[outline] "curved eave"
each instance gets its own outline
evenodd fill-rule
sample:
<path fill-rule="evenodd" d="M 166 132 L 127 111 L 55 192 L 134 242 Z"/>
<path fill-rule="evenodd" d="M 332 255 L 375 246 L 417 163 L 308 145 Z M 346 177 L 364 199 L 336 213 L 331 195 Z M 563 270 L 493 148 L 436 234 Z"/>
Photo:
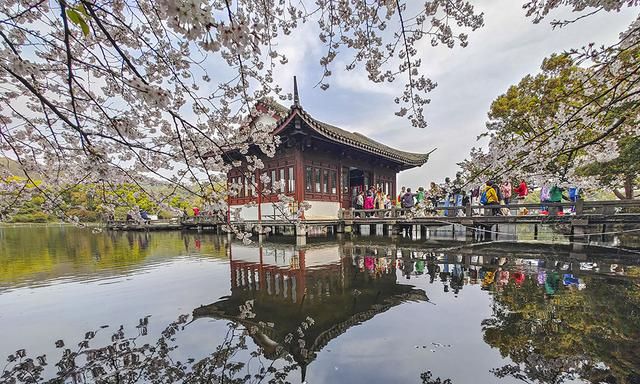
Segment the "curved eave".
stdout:
<path fill-rule="evenodd" d="M 335 131 L 341 129 L 319 121 L 315 119 L 300 107 L 293 106 L 289 114 L 285 116 L 276 123 L 276 128 L 273 134 L 277 134 L 286 128 L 286 127 L 296 115 L 300 116 L 312 129 L 329 140 L 339 143 L 344 144 L 371 154 L 377 155 L 397 163 L 402 170 L 421 166 L 427 162 L 432 151 L 428 153 L 424 154 L 408 152 L 397 150 L 375 141 L 376 146 L 350 138 Z M 354 135 L 358 134 L 345 131 L 345 134 Z M 367 138 L 363 136 L 366 141 L 374 141 Z"/>

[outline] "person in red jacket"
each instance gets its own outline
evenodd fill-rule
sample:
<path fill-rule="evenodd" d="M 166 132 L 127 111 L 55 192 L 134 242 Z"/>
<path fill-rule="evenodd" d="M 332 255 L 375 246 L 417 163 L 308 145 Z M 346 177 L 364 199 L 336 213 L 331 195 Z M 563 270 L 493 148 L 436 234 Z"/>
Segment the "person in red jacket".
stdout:
<path fill-rule="evenodd" d="M 523 178 L 518 186 L 519 187 L 514 188 L 514 192 L 517 193 L 517 199 L 520 201 L 525 199 L 528 194 L 528 188 L 526 183 L 524 179 Z"/>

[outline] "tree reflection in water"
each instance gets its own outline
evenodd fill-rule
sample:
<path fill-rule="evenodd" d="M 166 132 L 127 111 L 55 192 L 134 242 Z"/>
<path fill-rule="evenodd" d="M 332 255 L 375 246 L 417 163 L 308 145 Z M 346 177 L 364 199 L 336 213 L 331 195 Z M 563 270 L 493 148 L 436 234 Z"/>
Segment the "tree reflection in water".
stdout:
<path fill-rule="evenodd" d="M 231 295 L 211 304 L 194 309 L 193 316 L 182 316 L 164 330 L 155 343 L 146 343 L 148 318 L 141 319 L 137 335 L 129 338 L 122 327 L 112 334 L 110 343 L 102 347 L 94 347 L 96 332 L 89 332 L 76 348 L 67 348 L 61 340 L 56 345 L 64 350 L 61 360 L 54 364 L 59 372 L 55 374 L 48 368 L 46 356 L 29 357 L 23 349 L 10 356 L 0 383 L 51 383 L 63 381 L 107 383 L 151 382 L 156 383 L 192 382 L 229 383 L 279 383 L 289 381 L 291 371 L 299 371 L 301 383 L 305 381 L 307 367 L 327 344 L 351 327 L 362 323 L 406 301 L 428 301 L 425 292 L 412 286 L 396 283 L 396 256 L 381 250 L 368 249 L 352 254 L 350 249 L 343 250 L 343 254 L 333 262 L 307 266 L 305 250 L 300 250 L 285 263 L 266 264 L 262 262 L 262 247 L 257 261 L 230 258 L 231 280 Z M 176 335 L 194 321 L 206 317 L 229 320 L 225 340 L 209 355 L 200 359 L 176 360 Z M 435 379 L 427 370 L 419 378 L 423 384 L 450 384 L 450 380 Z"/>
<path fill-rule="evenodd" d="M 599 275 L 588 275 L 580 282 L 571 274 L 553 268 L 548 270 L 541 270 L 535 275 L 528 275 L 519 283 L 512 279 L 501 282 L 499 277 L 484 283 L 493 293 L 493 316 L 483 322 L 484 340 L 490 345 L 499 349 L 503 357 L 509 357 L 514 363 L 492 370 L 500 378 L 510 376 L 527 382 L 558 383 L 579 379 L 594 383 L 640 383 L 640 284 L 637 277 L 627 277 Z M 495 276 L 509 271 L 500 267 Z"/>
<path fill-rule="evenodd" d="M 284 245 L 270 247 L 224 247 L 230 268 L 230 295 L 209 301 L 168 326 L 159 337 L 147 335 L 148 318 L 141 319 L 137 335 L 127 337 L 123 328 L 117 329 L 107 343 L 101 341 L 109 328 L 87 333 L 79 345 L 67 346 L 60 340 L 62 359 L 56 363 L 44 356 L 30 357 L 22 349 L 11 356 L 0 383 L 69 382 L 142 382 L 161 383 L 178 382 L 245 383 L 305 381 L 307 368 L 327 345 L 353 327 L 408 301 L 427 302 L 426 292 L 409 284 L 442 284 L 446 296 L 454 298 L 482 287 L 492 297 L 492 316 L 482 323 L 484 341 L 513 362 L 492 371 L 499 378 L 511 377 L 527 382 L 561 383 L 574 378 L 596 383 L 638 383 L 640 368 L 640 281 L 637 267 L 625 267 L 625 276 L 619 276 L 613 263 L 606 274 L 579 270 L 579 263 L 571 270 L 572 261 L 557 266 L 547 258 L 545 267 L 538 267 L 537 261 L 508 259 L 503 250 L 491 254 L 473 249 L 466 252 L 416 249 L 395 244 L 373 246 L 350 244 L 312 246 L 302 249 Z M 212 318 L 227 324 L 225 337 L 217 346 L 193 358 L 177 350 L 181 331 Z M 427 370 L 414 380 L 426 384 L 451 384 L 449 379 L 434 378 Z M 148 248 L 160 246 L 151 241 Z"/>
<path fill-rule="evenodd" d="M 248 350 L 247 337 L 253 337 L 255 330 L 245 328 L 239 323 L 229 322 L 227 332 L 223 342 L 214 351 L 204 358 L 197 360 L 190 358 L 185 361 L 175 360 L 174 351 L 179 347 L 176 343 L 176 334 L 185 328 L 190 316 L 184 315 L 164 329 L 155 343 L 143 343 L 148 319 L 141 319 L 137 336 L 127 337 L 122 326 L 111 335 L 111 343 L 101 347 L 94 347 L 90 345 L 97 332 L 88 332 L 77 346 L 67 348 L 62 340 L 56 341 L 56 346 L 63 349 L 62 357 L 56 364 L 57 374 L 53 374 L 47 370 L 48 363 L 45 355 L 33 358 L 27 355 L 26 350 L 20 350 L 8 357 L 8 363 L 0 379 L 0 383 L 59 383 L 63 382 L 86 383 L 135 383 L 139 382 L 160 383 L 257 383 L 265 382 L 274 383 L 284 383 L 289 372 L 297 367 L 290 355 L 282 354 L 268 364 L 258 357 L 263 353 L 258 349 L 250 352 L 248 362 L 243 361 L 237 356 L 239 352 Z M 250 308 L 251 304 L 247 303 L 244 308 Z"/>

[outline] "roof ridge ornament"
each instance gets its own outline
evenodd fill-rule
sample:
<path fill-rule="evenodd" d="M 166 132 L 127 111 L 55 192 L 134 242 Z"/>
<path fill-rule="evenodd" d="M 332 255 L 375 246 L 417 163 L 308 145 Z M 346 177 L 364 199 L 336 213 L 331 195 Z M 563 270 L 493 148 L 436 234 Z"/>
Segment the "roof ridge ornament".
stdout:
<path fill-rule="evenodd" d="M 298 91 L 297 82 L 296 76 L 293 77 L 294 87 L 294 96 L 293 94 L 294 102 L 294 107 L 299 107 L 300 105 L 299 95 Z"/>

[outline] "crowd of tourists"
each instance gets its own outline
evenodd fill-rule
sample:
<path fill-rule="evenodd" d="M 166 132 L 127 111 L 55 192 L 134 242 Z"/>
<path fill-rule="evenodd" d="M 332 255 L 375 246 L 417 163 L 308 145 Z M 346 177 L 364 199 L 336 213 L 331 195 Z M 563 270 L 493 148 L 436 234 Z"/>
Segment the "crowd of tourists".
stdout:
<path fill-rule="evenodd" d="M 476 185 L 471 188 L 463 182 L 459 174 L 453 182 L 448 176 L 442 184 L 431 182 L 428 188 L 420 186 L 415 190 L 403 186 L 396 197 L 383 192 L 381 188 L 371 186 L 365 191 L 361 191 L 353 196 L 352 206 L 358 210 L 372 210 L 366 215 L 379 214 L 389 215 L 383 210 L 388 210 L 394 207 L 401 209 L 416 209 L 431 215 L 436 215 L 440 212 L 445 216 L 462 216 L 466 214 L 464 206 L 485 206 L 484 214 L 497 215 L 510 215 L 512 210 L 500 206 L 518 204 L 524 201 L 532 189 L 523 178 L 513 185 L 509 179 L 499 182 L 489 180 L 480 185 Z M 557 207 L 544 205 L 547 203 L 559 203 L 564 200 L 576 202 L 579 198 L 579 188 L 565 189 L 557 185 L 545 186 L 540 187 L 541 214 L 561 214 Z M 517 214 L 528 214 L 528 209 L 522 208 Z"/>

